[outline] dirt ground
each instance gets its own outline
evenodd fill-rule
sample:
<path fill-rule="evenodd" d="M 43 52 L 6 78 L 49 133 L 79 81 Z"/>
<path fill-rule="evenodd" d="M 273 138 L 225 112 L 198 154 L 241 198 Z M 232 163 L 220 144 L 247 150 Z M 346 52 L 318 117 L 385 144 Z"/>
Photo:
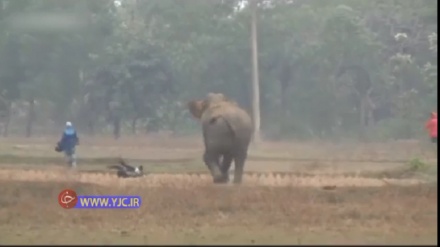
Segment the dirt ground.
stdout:
<path fill-rule="evenodd" d="M 112 188 L 93 185 L 69 183 L 7 182 L 1 181 L 0 213 L 1 233 L 0 244 L 235 244 L 435 244 L 437 240 L 437 187 L 430 185 L 405 187 L 343 188 L 333 191 L 326 191 L 312 188 L 278 187 L 223 187 L 207 185 L 191 188 L 154 187 L 146 189 L 128 187 L 124 188 Z M 59 192 L 65 188 L 74 188 L 78 193 L 97 194 L 133 194 L 142 196 L 143 202 L 141 209 L 125 210 L 62 209 L 57 203 L 56 199 Z"/>
<path fill-rule="evenodd" d="M 85 158 L 78 172 L 66 172 L 63 161 L 53 150 L 55 138 L 34 138 L 29 140 L 14 138 L 0 140 L 0 233 L 0 244 L 437 244 L 437 154 L 432 147 L 415 141 L 365 144 L 353 143 L 265 143 L 251 149 L 251 155 L 246 170 L 266 172 L 287 171 L 296 173 L 284 176 L 276 175 L 246 175 L 242 186 L 224 185 L 213 185 L 208 175 L 184 175 L 178 173 L 196 169 L 205 170 L 200 162 L 201 142 L 197 139 L 174 139 L 167 137 L 144 138 L 128 138 L 117 141 L 105 138 L 84 138 L 78 151 L 80 156 Z M 57 204 L 57 195 L 65 188 L 75 189 L 78 194 L 126 194 L 139 195 L 144 199 L 141 208 L 129 210 L 63 209 Z M 153 173 L 144 178 L 121 181 L 111 174 L 82 173 L 88 168 L 104 169 L 106 164 L 88 163 L 88 159 L 120 155 L 137 160 Z M 59 159 L 46 164 L 41 160 L 53 157 Z M 169 164 L 161 163 L 165 158 L 175 160 Z M 157 159 L 153 164 L 142 159 Z M 181 157 L 187 157 L 186 164 L 180 162 Z M 38 156 L 42 164 L 36 165 Z"/>

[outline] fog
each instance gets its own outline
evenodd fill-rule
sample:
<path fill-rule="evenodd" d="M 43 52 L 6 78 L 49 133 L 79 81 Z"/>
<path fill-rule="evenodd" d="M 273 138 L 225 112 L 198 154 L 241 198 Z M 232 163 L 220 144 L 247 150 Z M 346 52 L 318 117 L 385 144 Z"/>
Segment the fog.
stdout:
<path fill-rule="evenodd" d="M 192 118 L 185 104 L 191 100 L 204 98 L 208 92 L 223 93 L 251 114 L 253 107 L 251 10 L 243 1 L 198 0 L 176 1 L 109 1 L 105 0 L 79 1 L 10 1 L 2 0 L 0 16 L 0 130 L 3 136 L 36 136 L 59 135 L 66 121 L 72 121 L 80 134 L 109 136 L 142 135 L 166 131 L 179 136 L 199 134 L 201 128 Z M 304 140 L 317 139 L 336 140 L 345 139 L 368 140 L 411 139 L 425 136 L 424 123 L 437 105 L 437 1 L 431 1 L 317 1 L 278 1 L 260 1 L 256 16 L 260 114 L 262 138 L 268 140 Z"/>

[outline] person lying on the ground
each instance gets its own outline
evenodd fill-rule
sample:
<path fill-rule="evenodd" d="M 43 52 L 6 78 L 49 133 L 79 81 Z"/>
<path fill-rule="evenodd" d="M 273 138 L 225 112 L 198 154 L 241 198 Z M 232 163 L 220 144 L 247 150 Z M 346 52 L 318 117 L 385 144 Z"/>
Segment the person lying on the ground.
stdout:
<path fill-rule="evenodd" d="M 110 168 L 117 169 L 117 176 L 120 177 L 124 178 L 135 177 L 139 177 L 144 175 L 143 170 L 143 166 L 141 166 L 133 167 L 129 165 L 121 158 L 120 160 L 119 158 L 119 165 L 115 165 L 109 166 L 107 167 Z"/>

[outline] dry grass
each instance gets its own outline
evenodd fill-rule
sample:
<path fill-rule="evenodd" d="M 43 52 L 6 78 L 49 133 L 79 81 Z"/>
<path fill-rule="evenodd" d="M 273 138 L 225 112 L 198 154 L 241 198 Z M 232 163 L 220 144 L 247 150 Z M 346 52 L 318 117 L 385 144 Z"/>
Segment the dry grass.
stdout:
<path fill-rule="evenodd" d="M 197 189 L 201 187 L 212 185 L 212 177 L 208 174 L 150 174 L 142 178 L 130 179 L 119 179 L 113 174 L 88 173 L 80 172 L 69 172 L 61 169 L 53 171 L 42 170 L 0 169 L 0 180 L 31 182 L 29 181 L 52 182 L 61 182 L 65 181 L 87 183 L 104 186 L 115 187 L 142 187 L 147 188 L 164 186 L 174 188 L 191 187 Z M 426 183 L 427 181 L 421 179 L 381 178 L 354 176 L 328 175 L 312 175 L 290 174 L 258 173 L 260 174 L 244 174 L 243 179 L 242 186 L 302 187 L 351 187 L 376 187 L 392 185 L 398 185 L 405 186 Z"/>
<path fill-rule="evenodd" d="M 122 244 L 156 244 L 160 243 L 189 244 L 213 243 L 220 244 L 242 243 L 271 244 L 325 243 L 342 244 L 382 243 L 395 244 L 434 244 L 437 240 L 437 187 L 428 185 L 407 187 L 361 188 L 347 188 L 334 191 L 326 191 L 309 188 L 244 187 L 212 186 L 207 185 L 196 188 L 171 188 L 163 187 L 143 189 L 131 187 L 121 188 L 108 188 L 92 185 L 68 183 L 2 182 L 0 186 L 0 222 L 2 222 L 0 244 Z M 58 205 L 56 199 L 59 192 L 66 187 L 72 188 L 82 194 L 132 194 L 141 195 L 143 199 L 142 208 L 135 210 L 65 210 Z"/>
<path fill-rule="evenodd" d="M 288 158 L 316 160 L 330 159 L 349 160 L 404 160 L 413 158 L 415 156 L 421 158 L 434 159 L 436 156 L 429 144 L 425 144 L 415 140 L 410 141 L 396 141 L 385 143 L 358 143 L 350 142 L 334 143 L 321 141 L 297 142 L 264 142 L 257 147 L 251 146 L 250 151 L 250 158 L 268 158 L 275 159 Z M 92 138 L 85 136 L 81 138 L 81 143 L 78 149 L 79 156 L 90 158 L 116 156 L 121 155 L 135 159 L 151 158 L 162 159 L 197 157 L 201 154 L 202 146 L 202 142 L 201 137 L 173 138 L 161 136 L 122 137 L 119 141 L 108 137 L 96 137 Z M 40 138 L 14 138 L 0 139 L 0 146 L 1 154 L 44 157 L 57 157 L 60 155 L 53 151 L 55 144 L 59 137 L 42 137 Z"/>
<path fill-rule="evenodd" d="M 213 186 L 208 177 L 201 179 L 194 177 L 155 175 L 140 182 L 143 186 L 126 186 L 137 182 L 126 182 L 107 176 L 89 174 L 77 175 L 79 179 L 52 179 L 54 173 L 29 171 L 23 172 L 4 168 L 9 167 L 34 169 L 59 167 L 63 161 L 60 154 L 53 151 L 53 147 L 58 137 L 42 138 L 9 138 L 0 140 L 0 164 L 3 168 L 0 172 L 0 220 L 1 244 L 234 244 L 435 244 L 437 240 L 437 154 L 433 147 L 414 141 L 364 144 L 315 142 L 297 143 L 264 143 L 257 147 L 252 147 L 245 170 L 266 171 L 292 171 L 302 175 L 291 177 L 294 182 L 285 187 L 274 186 L 269 178 L 256 180 L 247 177 L 243 186 Z M 111 157 L 122 156 L 145 165 L 148 171 L 159 172 L 180 172 L 206 169 L 200 161 L 202 147 L 201 138 L 173 138 L 165 136 L 149 136 L 145 138 L 125 137 L 117 141 L 110 138 L 95 138 L 81 137 L 81 145 L 78 150 L 80 157 L 87 158 L 80 162 L 81 169 L 101 169 Z M 140 210 L 64 210 L 57 203 L 57 194 L 67 187 L 75 189 L 79 194 L 134 194 L 142 196 L 143 204 Z M 425 173 L 432 175 L 434 183 L 405 186 L 389 185 L 378 178 L 385 175 L 398 178 L 406 173 L 396 169 L 408 165 L 406 161 L 417 158 L 429 165 Z M 159 180 L 166 185 L 177 183 L 173 186 L 153 186 Z M 106 183 L 89 184 L 102 179 Z M 92 163 L 92 158 L 104 158 Z"/>
<path fill-rule="evenodd" d="M 321 141 L 319 142 L 297 142 L 291 143 L 283 142 L 265 142 L 256 147 L 251 146 L 246 169 L 256 171 L 304 171 L 316 173 L 341 173 L 346 172 L 377 171 L 396 168 L 414 158 L 418 158 L 427 163 L 436 164 L 437 160 L 435 149 L 428 143 L 421 143 L 417 141 L 397 141 L 385 143 L 355 143 L 351 142 L 335 143 Z M 149 171 L 156 172 L 174 171 L 176 172 L 205 170 L 201 158 L 203 148 L 200 137 L 174 138 L 163 136 L 124 137 L 116 141 L 109 137 L 99 137 L 91 138 L 83 135 L 78 151 L 79 161 L 81 168 L 96 170 L 100 169 L 113 162 L 115 157 L 122 156 L 132 163 L 144 165 Z M 60 165 L 64 163 L 62 155 L 53 150 L 58 137 L 27 138 L 14 138 L 0 139 L 0 165 L 16 166 L 21 165 Z"/>

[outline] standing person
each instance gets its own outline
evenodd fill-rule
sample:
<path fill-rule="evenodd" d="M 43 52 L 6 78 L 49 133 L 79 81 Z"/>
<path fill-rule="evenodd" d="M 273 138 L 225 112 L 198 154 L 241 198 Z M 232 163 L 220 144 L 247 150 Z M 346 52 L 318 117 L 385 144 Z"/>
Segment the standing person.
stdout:
<path fill-rule="evenodd" d="M 430 115 L 430 119 L 426 122 L 425 126 L 426 128 L 429 132 L 431 140 L 431 142 L 436 144 L 437 142 L 437 114 L 436 112 L 432 112 Z"/>
<path fill-rule="evenodd" d="M 79 139 L 77 136 L 76 130 L 74 128 L 71 122 L 66 122 L 65 128 L 61 139 L 58 143 L 57 147 L 57 151 L 64 151 L 66 157 L 69 165 L 72 167 L 76 167 L 76 159 L 75 148 L 79 143 Z"/>

